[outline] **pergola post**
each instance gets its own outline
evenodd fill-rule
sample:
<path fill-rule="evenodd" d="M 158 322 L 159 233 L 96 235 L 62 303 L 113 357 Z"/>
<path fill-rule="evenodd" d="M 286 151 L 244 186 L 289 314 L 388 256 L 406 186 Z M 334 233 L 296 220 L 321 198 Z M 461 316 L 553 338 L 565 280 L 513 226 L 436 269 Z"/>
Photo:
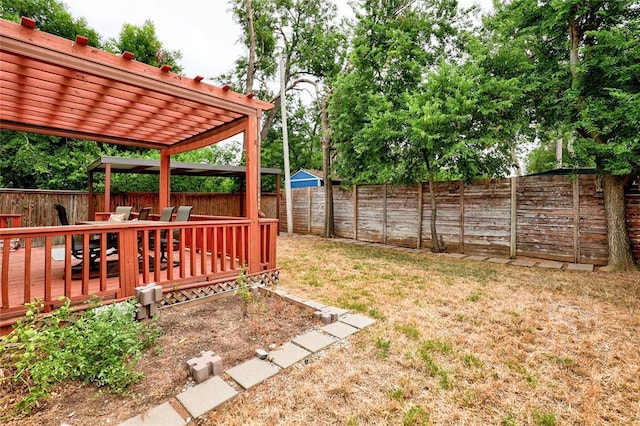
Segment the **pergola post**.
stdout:
<path fill-rule="evenodd" d="M 161 151 L 160 154 L 159 186 L 159 210 L 161 210 L 165 207 L 169 206 L 170 194 L 170 155 L 165 151 Z"/>
<path fill-rule="evenodd" d="M 94 184 L 93 177 L 93 172 L 89 172 L 88 175 L 88 208 L 87 219 L 92 221 L 95 217 L 95 207 L 93 202 L 94 194 L 93 188 Z"/>
<path fill-rule="evenodd" d="M 108 164 L 105 168 L 105 177 L 104 200 L 104 207 L 103 211 L 107 211 L 106 212 L 110 211 L 110 201 L 111 173 L 111 166 L 112 165 Z"/>
<path fill-rule="evenodd" d="M 248 269 L 250 274 L 259 272 L 260 268 L 260 232 L 258 200 L 259 165 L 258 158 L 258 118 L 254 116 L 249 116 L 246 121 L 245 135 L 246 163 L 246 188 L 245 192 L 246 196 L 246 216 L 250 223 L 249 228 L 248 249 L 249 253 L 248 260 Z"/>

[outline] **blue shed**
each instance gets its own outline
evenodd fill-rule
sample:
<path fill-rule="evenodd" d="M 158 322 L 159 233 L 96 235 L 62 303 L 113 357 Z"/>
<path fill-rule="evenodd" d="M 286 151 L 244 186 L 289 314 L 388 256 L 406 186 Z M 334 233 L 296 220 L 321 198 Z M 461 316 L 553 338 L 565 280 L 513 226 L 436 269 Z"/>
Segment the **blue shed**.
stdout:
<path fill-rule="evenodd" d="M 291 177 L 291 188 L 318 187 L 324 185 L 323 174 L 322 172 L 311 170 L 305 169 L 301 169 L 295 173 Z"/>

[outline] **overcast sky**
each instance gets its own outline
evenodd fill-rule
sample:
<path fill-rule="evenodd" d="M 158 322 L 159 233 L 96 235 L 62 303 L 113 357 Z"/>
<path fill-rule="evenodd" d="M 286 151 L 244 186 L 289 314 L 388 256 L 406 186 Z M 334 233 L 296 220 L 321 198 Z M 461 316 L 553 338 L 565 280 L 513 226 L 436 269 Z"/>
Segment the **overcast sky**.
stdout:
<path fill-rule="evenodd" d="M 238 42 L 240 34 L 240 26 L 234 22 L 227 0 L 113 0 L 105 1 L 83 0 L 63 0 L 72 16 L 86 18 L 89 26 L 94 29 L 105 39 L 116 38 L 125 23 L 142 26 L 147 19 L 153 21 L 158 38 L 168 50 L 181 50 L 183 56 L 180 62 L 184 70 L 184 74 L 191 77 L 199 75 L 209 78 L 231 70 L 234 62 L 244 50 Z M 346 0 L 335 0 L 341 14 L 352 14 Z M 488 8 L 492 0 L 460 0 L 461 4 L 467 6 L 477 2 Z"/>

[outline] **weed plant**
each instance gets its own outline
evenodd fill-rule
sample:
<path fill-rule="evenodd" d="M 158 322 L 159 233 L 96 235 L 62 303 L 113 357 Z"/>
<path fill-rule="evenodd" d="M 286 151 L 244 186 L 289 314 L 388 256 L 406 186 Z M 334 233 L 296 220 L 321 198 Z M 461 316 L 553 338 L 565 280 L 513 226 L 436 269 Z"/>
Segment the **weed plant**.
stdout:
<path fill-rule="evenodd" d="M 53 384 L 76 380 L 102 387 L 115 394 L 124 393 L 127 387 L 141 379 L 142 374 L 133 369 L 146 349 L 154 345 L 162 332 L 155 320 L 147 323 L 134 321 L 135 301 L 100 307 L 99 302 L 93 301 L 89 309 L 81 313 L 73 312 L 69 299 L 62 299 L 62 306 L 45 315 L 40 315 L 44 305 L 39 301 L 25 305 L 27 310 L 24 319 L 17 323 L 13 331 L 0 339 L 0 364 L 11 374 L 1 380 L 12 381 L 26 389 L 24 397 L 6 415 L 28 413 L 42 399 L 47 397 Z"/>

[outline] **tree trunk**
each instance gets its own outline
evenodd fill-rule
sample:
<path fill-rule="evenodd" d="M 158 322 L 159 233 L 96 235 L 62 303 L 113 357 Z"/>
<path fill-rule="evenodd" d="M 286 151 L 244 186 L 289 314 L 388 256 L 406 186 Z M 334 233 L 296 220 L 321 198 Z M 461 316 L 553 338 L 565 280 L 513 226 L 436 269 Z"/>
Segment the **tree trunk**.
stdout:
<path fill-rule="evenodd" d="M 247 68 L 247 72 L 245 90 L 246 93 L 251 93 L 253 90 L 253 86 L 255 70 L 256 39 L 253 19 L 252 0 L 246 0 L 247 26 L 249 45 L 249 54 Z"/>
<path fill-rule="evenodd" d="M 635 269 L 628 229 L 626 223 L 625 190 L 632 179 L 628 176 L 616 176 L 608 174 L 602 174 L 605 214 L 607 226 L 608 244 L 609 248 L 608 257 L 608 264 L 605 269 L 611 271 L 629 271 Z"/>
<path fill-rule="evenodd" d="M 249 53 L 245 86 L 245 93 L 251 93 L 253 90 L 253 85 L 255 73 L 255 61 L 256 39 L 253 20 L 252 0 L 245 0 L 245 4 L 247 16 L 247 29 L 249 44 Z M 246 153 L 246 137 L 243 137 L 243 144 L 241 154 L 242 157 L 241 162 L 246 163 L 245 151 Z M 262 137 L 258 140 L 265 140 Z"/>
<path fill-rule="evenodd" d="M 277 112 L 280 110 L 281 100 L 279 96 L 274 102 L 274 108 L 266 112 L 263 124 L 260 133 L 261 140 L 265 140 L 275 120 Z"/>
<path fill-rule="evenodd" d="M 320 110 L 322 130 L 323 131 L 321 141 L 323 157 L 323 168 L 325 192 L 325 211 L 324 238 L 333 238 L 335 234 L 334 216 L 333 191 L 331 177 L 331 133 L 329 125 L 327 108 L 330 95 L 330 91 L 321 102 L 321 106 Z"/>
<path fill-rule="evenodd" d="M 437 206 L 435 190 L 435 183 L 434 178 L 431 173 L 429 176 L 429 189 L 430 195 L 431 215 L 430 219 L 431 235 L 431 251 L 435 253 L 440 253 L 445 251 L 444 241 L 440 240 L 438 236 L 436 227 L 437 213 Z"/>

